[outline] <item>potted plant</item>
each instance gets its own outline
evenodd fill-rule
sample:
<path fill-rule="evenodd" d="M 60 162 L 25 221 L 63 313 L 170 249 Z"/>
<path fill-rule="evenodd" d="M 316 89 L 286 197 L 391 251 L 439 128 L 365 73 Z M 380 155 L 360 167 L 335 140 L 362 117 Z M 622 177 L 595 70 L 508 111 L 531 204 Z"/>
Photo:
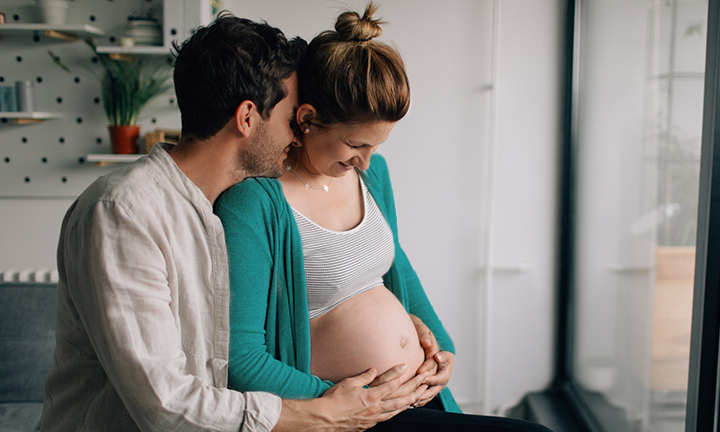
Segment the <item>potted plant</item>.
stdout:
<path fill-rule="evenodd" d="M 101 70 L 87 68 L 99 82 L 101 86 L 101 98 L 103 107 L 110 124 L 109 128 L 113 153 L 120 154 L 130 154 L 138 152 L 137 140 L 140 128 L 137 124 L 139 114 L 150 101 L 172 88 L 172 71 L 169 65 L 149 57 L 124 54 L 114 54 L 98 53 L 93 40 L 89 38 L 85 41 L 94 51 Z M 54 62 L 67 71 L 71 71 L 61 62 L 59 58 L 50 52 Z"/>

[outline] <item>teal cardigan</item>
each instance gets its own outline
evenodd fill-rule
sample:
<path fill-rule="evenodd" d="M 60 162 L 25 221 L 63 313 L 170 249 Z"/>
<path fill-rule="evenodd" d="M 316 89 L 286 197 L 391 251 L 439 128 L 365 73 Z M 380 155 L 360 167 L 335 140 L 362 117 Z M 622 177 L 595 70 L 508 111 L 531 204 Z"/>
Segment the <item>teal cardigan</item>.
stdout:
<path fill-rule="evenodd" d="M 305 399 L 319 397 L 332 386 L 332 382 L 324 381 L 310 373 L 310 337 L 307 296 L 301 238 L 290 207 L 285 198 L 280 181 L 274 179 L 250 178 L 230 188 L 216 202 L 215 211 L 224 224 L 229 263 L 231 300 L 230 309 L 229 387 L 242 391 L 267 391 L 288 399 Z M 396 213 L 393 194 L 386 162 L 381 155 L 373 155 L 370 169 L 360 173 L 392 230 L 396 252 L 393 264 L 383 278 L 385 286 L 397 297 L 408 312 L 417 316 L 428 326 L 435 336 L 441 349 L 454 353 L 454 345 L 432 307 L 413 268 L 399 244 Z M 461 412 L 447 387 L 438 395 L 447 412 Z"/>

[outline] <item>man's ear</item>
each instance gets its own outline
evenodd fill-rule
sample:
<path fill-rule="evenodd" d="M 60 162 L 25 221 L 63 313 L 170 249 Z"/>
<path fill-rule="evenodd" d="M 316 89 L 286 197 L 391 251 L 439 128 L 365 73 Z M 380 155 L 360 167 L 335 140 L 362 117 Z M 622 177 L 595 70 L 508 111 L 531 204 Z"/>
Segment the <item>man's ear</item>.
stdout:
<path fill-rule="evenodd" d="M 234 119 L 236 127 L 239 133 L 245 137 L 249 137 L 254 129 L 257 127 L 260 121 L 261 117 L 256 105 L 251 101 L 245 100 L 237 107 Z"/>
<path fill-rule="evenodd" d="M 304 125 L 308 125 L 312 123 L 317 119 L 317 110 L 311 105 L 306 103 L 299 106 L 296 111 L 296 120 L 298 124 L 302 130 Z"/>

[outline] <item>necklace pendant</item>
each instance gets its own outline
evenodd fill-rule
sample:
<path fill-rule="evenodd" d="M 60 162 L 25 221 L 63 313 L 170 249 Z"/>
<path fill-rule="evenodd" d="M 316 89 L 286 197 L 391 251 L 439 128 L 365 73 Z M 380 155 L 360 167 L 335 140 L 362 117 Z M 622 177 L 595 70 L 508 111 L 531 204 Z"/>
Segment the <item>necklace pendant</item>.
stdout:
<path fill-rule="evenodd" d="M 327 185 L 323 185 L 323 190 L 326 192 L 328 192 L 329 189 Z"/>
<path fill-rule="evenodd" d="M 304 186 L 306 189 L 309 188 L 309 184 L 308 183 L 304 183 Z"/>

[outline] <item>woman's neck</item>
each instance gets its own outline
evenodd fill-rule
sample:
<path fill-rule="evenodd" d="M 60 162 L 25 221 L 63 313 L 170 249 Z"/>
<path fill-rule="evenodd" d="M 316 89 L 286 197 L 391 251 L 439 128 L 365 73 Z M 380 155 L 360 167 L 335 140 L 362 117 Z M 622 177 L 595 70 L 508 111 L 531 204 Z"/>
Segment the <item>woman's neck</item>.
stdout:
<path fill-rule="evenodd" d="M 300 177 L 299 181 L 307 183 L 311 186 L 320 187 L 339 180 L 331 176 L 323 174 L 310 163 L 304 152 L 295 152 L 295 155 L 291 154 L 285 162 L 286 168 L 290 167 L 289 171 Z"/>

